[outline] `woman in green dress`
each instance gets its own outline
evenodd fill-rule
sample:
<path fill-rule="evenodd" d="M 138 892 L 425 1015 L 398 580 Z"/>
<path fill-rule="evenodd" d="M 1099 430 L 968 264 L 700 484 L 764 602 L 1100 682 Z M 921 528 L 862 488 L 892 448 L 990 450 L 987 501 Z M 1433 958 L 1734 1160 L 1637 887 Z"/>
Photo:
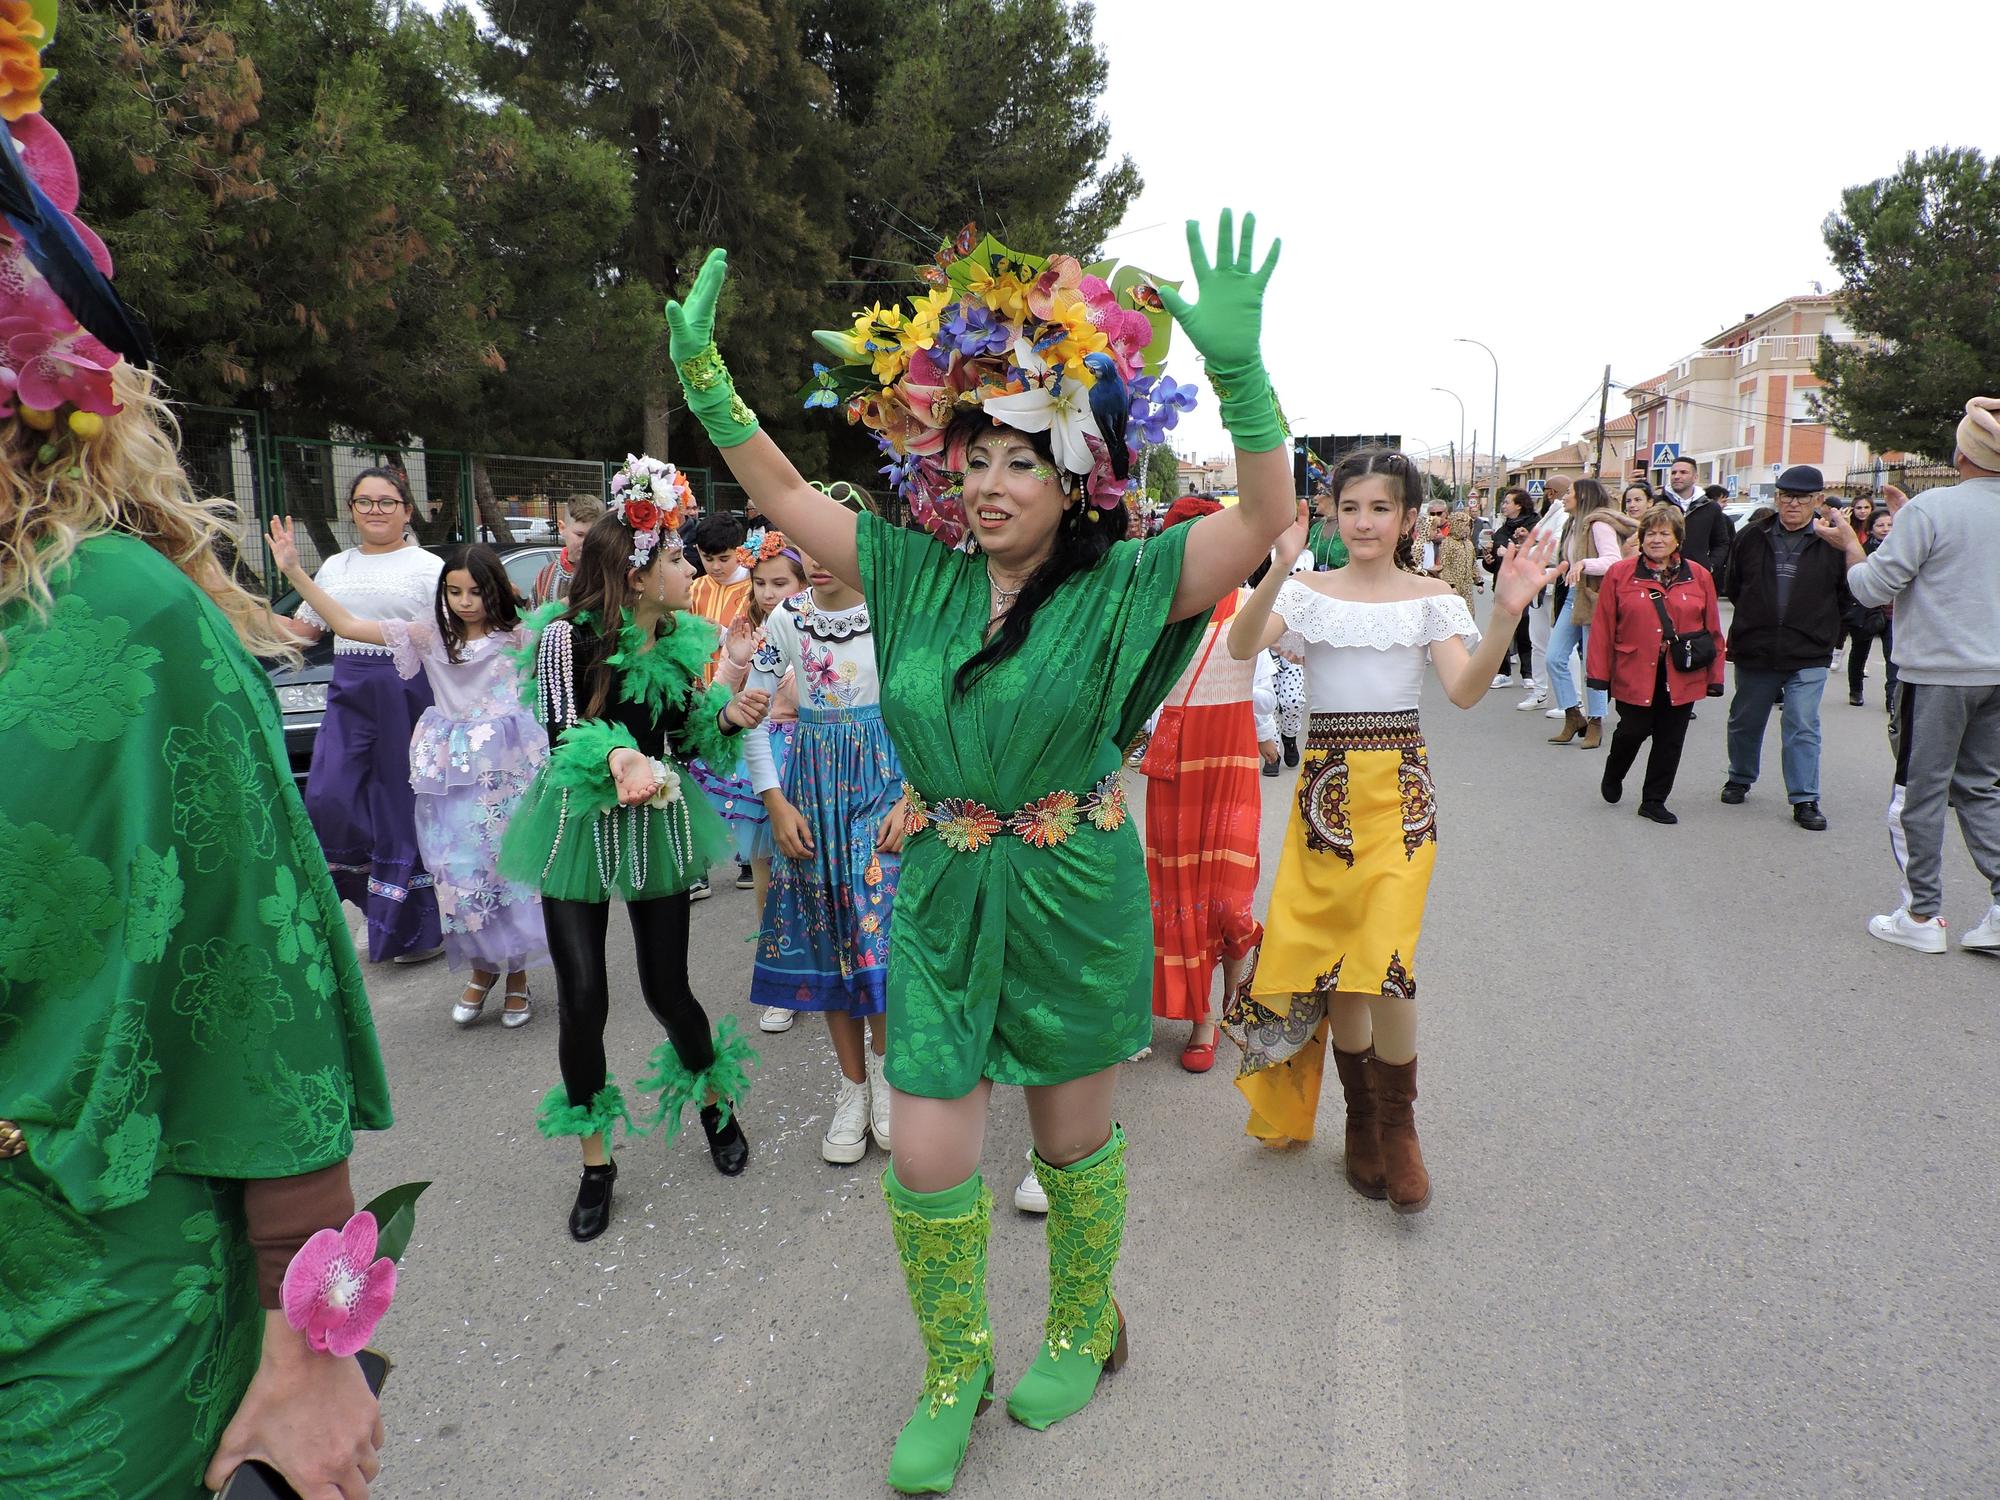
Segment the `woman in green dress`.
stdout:
<path fill-rule="evenodd" d="M 820 336 L 844 363 L 816 369 L 813 406 L 842 403 L 882 435 L 925 513 L 944 531 L 970 529 L 976 552 L 842 508 L 804 482 L 736 394 L 712 338 L 726 255 L 713 251 L 685 303 L 668 304 L 673 355 L 690 403 L 754 505 L 837 576 L 863 589 L 875 623 L 884 717 L 901 758 L 913 810 L 887 972 L 888 1075 L 898 1133 L 884 1192 L 927 1359 L 923 1393 L 892 1454 L 888 1482 L 906 1493 L 948 1490 L 995 1372 L 985 1308 L 985 1254 L 991 1199 L 978 1174 L 990 1086 L 1024 1086 L 1049 1213 L 1050 1305 L 1041 1346 L 1007 1403 L 1014 1418 L 1040 1429 L 1086 1405 L 1104 1367 L 1122 1360 L 1126 1330 L 1110 1289 L 1125 1213 L 1124 1138 L 1112 1119 L 1113 1067 L 1150 1038 L 1150 910 L 1141 849 L 1118 780 L 1121 752 L 1185 665 L 1214 604 L 1248 573 L 1294 516 L 1281 419 L 1258 353 L 1263 290 L 1277 255 L 1256 267 L 1248 215 L 1239 246 L 1225 211 L 1213 270 L 1190 223 L 1199 302 L 1129 274 L 1012 252 L 988 239 L 951 257 L 947 285 L 913 299 L 913 313 L 871 308 L 849 333 Z M 1162 421 L 1152 404 L 1169 311 L 1204 357 L 1236 445 L 1241 504 L 1153 540 L 1125 541 L 1121 496 L 1141 427 Z"/>
<path fill-rule="evenodd" d="M 228 577 L 217 556 L 240 533 L 233 507 L 196 501 L 176 458 L 173 420 L 146 371 L 147 341 L 104 278 L 110 258 L 74 220 L 76 172 L 63 138 L 33 110 L 0 128 L 0 197 L 8 217 L 0 231 L 0 322 L 16 354 L 0 368 L 0 1169 L 0 1495 L 52 1500 L 193 1500 L 251 1458 L 270 1463 L 302 1493 L 361 1500 L 378 1469 L 379 1410 L 355 1360 L 315 1352 L 278 1309 L 284 1268 L 308 1237 L 354 1213 L 346 1166 L 354 1129 L 389 1125 L 387 1089 L 355 956 L 312 828 L 290 775 L 273 693 L 252 651 L 275 657 L 292 647 L 267 608 Z"/>

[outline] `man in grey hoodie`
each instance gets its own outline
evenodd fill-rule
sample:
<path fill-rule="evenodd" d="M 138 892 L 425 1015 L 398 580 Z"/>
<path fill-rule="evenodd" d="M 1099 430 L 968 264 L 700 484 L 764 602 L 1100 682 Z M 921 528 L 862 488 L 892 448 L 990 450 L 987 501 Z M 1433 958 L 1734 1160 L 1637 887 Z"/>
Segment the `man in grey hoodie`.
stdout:
<path fill-rule="evenodd" d="M 1941 914 L 1943 833 L 1947 807 L 1955 807 L 1966 847 L 1990 887 L 1993 904 L 1980 923 L 1960 940 L 1964 948 L 2000 952 L 2000 585 L 2000 396 L 1970 400 L 1956 434 L 1955 461 L 1962 483 L 1917 494 L 1898 510 L 1889 538 L 1871 557 L 1839 513 L 1813 523 L 1821 535 L 1847 553 L 1849 588 L 1857 602 L 1872 608 L 1893 607 L 1901 726 L 1896 783 L 1889 808 L 1890 846 L 1904 873 L 1904 905 L 1869 922 L 1873 936 L 1922 952 L 1941 953 L 1948 944 Z"/>

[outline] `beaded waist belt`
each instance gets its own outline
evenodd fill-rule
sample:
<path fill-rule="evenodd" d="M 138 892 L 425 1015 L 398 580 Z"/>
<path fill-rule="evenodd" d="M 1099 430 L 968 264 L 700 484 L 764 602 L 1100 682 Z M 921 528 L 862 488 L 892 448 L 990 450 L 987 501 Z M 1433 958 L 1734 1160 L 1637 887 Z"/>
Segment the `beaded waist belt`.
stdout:
<path fill-rule="evenodd" d="M 1124 789 L 1118 773 L 1113 771 L 1082 797 L 1070 791 L 1055 791 L 1004 816 L 971 799 L 951 797 L 930 804 L 906 780 L 902 789 L 908 808 L 905 830 L 909 837 L 935 826 L 941 841 L 956 853 L 974 852 L 1000 835 L 1011 835 L 1036 848 L 1047 848 L 1064 842 L 1085 822 L 1102 831 L 1113 832 L 1127 821 L 1128 813 Z"/>
<path fill-rule="evenodd" d="M 1310 714 L 1306 746 L 1309 751 L 1402 750 L 1424 748 L 1417 709 L 1386 712 L 1316 713 Z"/>

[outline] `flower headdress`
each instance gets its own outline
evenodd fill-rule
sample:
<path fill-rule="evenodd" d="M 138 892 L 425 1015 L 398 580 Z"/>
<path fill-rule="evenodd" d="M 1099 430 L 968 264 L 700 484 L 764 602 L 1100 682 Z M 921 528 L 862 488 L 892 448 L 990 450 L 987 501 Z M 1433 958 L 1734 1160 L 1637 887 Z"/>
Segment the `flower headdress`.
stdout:
<path fill-rule="evenodd" d="M 1195 402 L 1194 390 L 1161 373 L 1172 328 L 1153 279 L 1136 269 L 1105 262 L 1085 267 L 1069 255 L 1038 256 L 1015 252 L 969 225 L 920 272 L 927 288 L 904 306 L 876 304 L 856 314 L 852 328 L 814 334 L 838 364 L 816 364 L 804 395 L 806 407 L 844 407 L 849 421 L 868 426 L 887 460 L 881 471 L 906 499 L 917 522 L 954 546 L 967 531 L 959 484 L 964 453 L 945 451 L 952 419 L 973 408 L 1024 432 L 1048 432 L 1059 468 L 1084 482 L 1084 494 L 1097 508 L 1115 508 L 1132 481 L 1134 460 L 1145 444 L 1158 444 Z"/>
<path fill-rule="evenodd" d="M 610 509 L 634 535 L 630 566 L 640 572 L 648 566 L 656 550 L 664 544 L 673 553 L 682 550 L 677 531 L 694 499 L 687 479 L 671 464 L 646 456 L 628 454 L 627 459 L 610 480 Z"/>
<path fill-rule="evenodd" d="M 790 556 L 795 562 L 801 562 L 798 552 L 788 541 L 783 533 L 773 528 L 758 527 L 750 530 L 743 545 L 736 550 L 735 558 L 739 566 L 752 569 L 761 563 L 782 555 Z"/>
<path fill-rule="evenodd" d="M 81 191 L 74 158 L 60 133 L 41 115 L 44 72 L 39 54 L 55 39 L 56 0 L 0 0 L 0 144 L 0 419 L 13 417 L 52 437 L 42 445 L 41 462 L 54 462 L 58 421 L 77 439 L 88 440 L 102 431 L 104 417 L 121 409 L 113 394 L 113 371 L 122 358 L 144 366 L 154 357 L 146 333 L 109 283 L 113 262 L 101 239 L 74 215 Z"/>

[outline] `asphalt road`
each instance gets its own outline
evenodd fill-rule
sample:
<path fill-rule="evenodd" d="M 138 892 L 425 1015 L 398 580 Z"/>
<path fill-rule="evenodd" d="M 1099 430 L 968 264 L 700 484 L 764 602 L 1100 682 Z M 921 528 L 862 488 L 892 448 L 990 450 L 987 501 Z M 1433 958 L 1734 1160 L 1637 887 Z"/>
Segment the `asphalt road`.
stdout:
<path fill-rule="evenodd" d="M 978 1422 L 956 1495 L 1205 1496 L 1967 1496 L 2000 1494 L 2000 1208 L 1993 1165 L 2000 1159 L 2000 959 L 1920 956 L 1873 941 L 1862 926 L 1896 891 L 1880 817 L 1890 772 L 1876 677 L 1865 709 L 1827 700 L 1823 834 L 1790 824 L 1771 734 L 1765 779 L 1741 808 L 1721 807 L 1723 704 L 1706 704 L 1692 730 L 1670 829 L 1598 799 L 1599 754 L 1545 745 L 1551 725 L 1503 691 L 1461 714 L 1433 691 L 1424 711 L 1440 793 L 1441 851 L 1417 970 L 1423 1007 L 1420 1125 L 1437 1192 L 1427 1214 L 1402 1220 L 1343 1185 L 1337 1089 L 1313 1150 L 1270 1154 L 1245 1137 L 1230 1045 L 1201 1079 L 1177 1067 L 1184 1027 L 1162 1022 L 1152 1058 L 1125 1068 L 1118 1109 L 1130 1137 L 1131 1220 L 1118 1282 L 1134 1354 L 1085 1412 L 1042 1435 L 1010 1424 L 997 1406 Z M 444 970 L 372 968 L 369 975 L 399 1121 L 354 1158 L 363 1194 L 411 1177 L 435 1178 L 382 1341 L 394 1356 L 380 1497 L 862 1497 L 875 1495 L 922 1366 L 879 1198 L 880 1155 L 837 1169 L 817 1155 L 837 1073 L 817 1022 L 769 1040 L 744 1115 L 754 1159 L 740 1180 L 714 1174 L 697 1128 L 622 1151 L 615 1226 L 587 1247 L 566 1237 L 576 1153 L 534 1133 L 535 1103 L 556 1074 L 552 976 L 534 974 L 540 1014 L 525 1030 L 453 1029 Z M 1032 1355 L 1046 1296 L 1041 1224 L 1008 1206 L 1029 1137 L 1019 1091 L 997 1092 L 983 1160 L 997 1205 L 990 1290 L 1003 1391 Z M 752 898 L 726 887 L 695 911 L 696 993 L 746 1026 Z M 614 921 L 612 1071 L 629 1079 L 660 1035 L 635 993 L 628 935 Z M 1963 932 L 1987 905 L 1954 830 L 1947 843 L 1948 919 Z M 1295 778 L 1264 782 L 1267 886 Z"/>

